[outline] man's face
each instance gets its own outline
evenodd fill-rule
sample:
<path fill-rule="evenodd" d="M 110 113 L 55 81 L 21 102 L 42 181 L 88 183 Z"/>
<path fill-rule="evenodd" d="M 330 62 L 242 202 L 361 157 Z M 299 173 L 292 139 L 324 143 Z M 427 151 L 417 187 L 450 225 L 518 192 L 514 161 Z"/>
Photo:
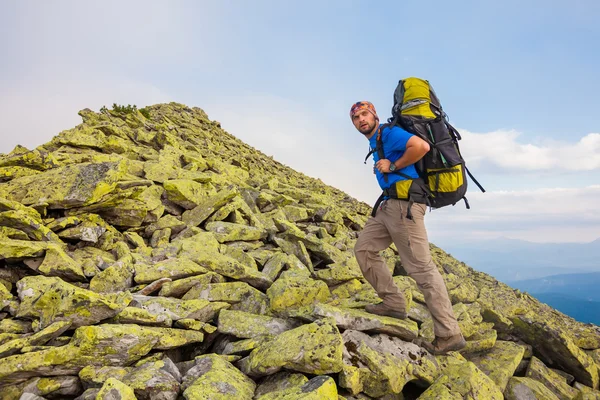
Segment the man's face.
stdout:
<path fill-rule="evenodd" d="M 377 124 L 377 120 L 374 115 L 370 112 L 366 110 L 361 110 L 356 113 L 352 116 L 352 121 L 357 130 L 363 134 L 363 135 L 367 135 L 371 133 L 375 128 Z"/>

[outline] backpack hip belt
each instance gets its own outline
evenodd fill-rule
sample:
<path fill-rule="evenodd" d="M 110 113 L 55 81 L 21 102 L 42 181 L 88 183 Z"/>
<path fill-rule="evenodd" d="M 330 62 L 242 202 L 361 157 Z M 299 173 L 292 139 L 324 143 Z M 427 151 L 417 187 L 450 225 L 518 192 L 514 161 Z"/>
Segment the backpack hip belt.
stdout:
<path fill-rule="evenodd" d="M 386 197 L 388 198 L 408 201 L 407 218 L 413 220 L 411 208 L 414 203 L 418 203 L 428 205 L 427 187 L 421 178 L 411 178 L 406 176 L 408 179 L 398 181 L 389 188 L 384 189 L 373 207 L 371 215 L 375 217 L 378 208 L 381 203 Z"/>

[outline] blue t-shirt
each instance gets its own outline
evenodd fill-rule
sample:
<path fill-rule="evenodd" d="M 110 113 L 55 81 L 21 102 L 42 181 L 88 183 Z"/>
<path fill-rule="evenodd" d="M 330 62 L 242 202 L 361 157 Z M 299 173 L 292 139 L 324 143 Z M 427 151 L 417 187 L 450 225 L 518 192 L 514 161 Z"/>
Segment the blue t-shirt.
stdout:
<path fill-rule="evenodd" d="M 414 135 L 397 126 L 389 128 L 385 128 L 382 132 L 381 136 L 385 158 L 389 160 L 393 163 L 402 157 L 406 149 L 407 142 Z M 384 179 L 384 174 L 375 169 L 376 176 L 379 184 L 382 189 L 390 188 L 395 182 L 407 179 L 396 173 L 387 173 L 387 183 Z M 398 171 L 412 178 L 419 178 L 416 170 L 414 164 L 412 164 Z M 377 133 L 368 140 L 372 149 L 376 148 Z M 374 164 L 379 160 L 378 152 L 373 152 Z"/>

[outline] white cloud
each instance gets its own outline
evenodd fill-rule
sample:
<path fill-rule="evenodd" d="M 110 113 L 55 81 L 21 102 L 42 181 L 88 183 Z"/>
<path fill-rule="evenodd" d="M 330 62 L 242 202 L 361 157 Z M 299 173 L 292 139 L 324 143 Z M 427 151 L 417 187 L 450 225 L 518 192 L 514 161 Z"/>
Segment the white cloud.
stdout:
<path fill-rule="evenodd" d="M 459 130 L 463 138 L 460 144 L 461 150 L 469 166 L 494 167 L 510 171 L 536 171 L 549 170 L 588 171 L 600 169 L 600 133 L 590 133 L 576 142 L 544 140 L 537 144 L 519 142 L 520 132 L 503 130 L 487 133 L 473 133 L 466 130 Z"/>
<path fill-rule="evenodd" d="M 581 188 L 551 188 L 517 191 L 500 191 L 484 193 L 476 192 L 468 195 L 472 209 L 467 210 L 462 203 L 432 211 L 426 218 L 431 240 L 462 241 L 507 237 L 535 242 L 585 242 L 594 240 L 600 237 L 600 215 L 599 211 L 600 185 L 593 185 Z"/>
<path fill-rule="evenodd" d="M 127 79 L 94 77 L 76 76 L 57 76 L 51 81 L 39 77 L 13 84 L 11 88 L 0 92 L 0 109 L 2 113 L 0 120 L 0 134 L 2 138 L 0 145 L 0 153 L 10 152 L 18 143 L 31 149 L 47 142 L 62 130 L 69 129 L 80 123 L 82 119 L 76 113 L 83 108 L 89 108 L 96 111 L 105 104 L 109 108 L 113 103 L 126 104 L 135 104 L 139 107 L 171 100 L 168 95 L 152 85 Z"/>

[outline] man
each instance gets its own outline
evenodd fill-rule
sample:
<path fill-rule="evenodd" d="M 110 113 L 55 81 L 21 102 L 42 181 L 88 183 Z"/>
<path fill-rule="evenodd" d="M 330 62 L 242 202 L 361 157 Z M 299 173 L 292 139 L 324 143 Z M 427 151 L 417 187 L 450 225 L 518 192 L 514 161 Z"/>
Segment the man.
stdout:
<path fill-rule="evenodd" d="M 377 148 L 377 135 L 381 135 L 384 159 L 377 150 L 373 152 L 375 163 L 374 172 L 383 191 L 394 196 L 397 187 L 410 187 L 411 198 L 394 198 L 387 195 L 376 209 L 376 214 L 368 220 L 357 241 L 354 251 L 364 277 L 374 288 L 383 302 L 376 305 L 367 305 L 366 311 L 375 314 L 403 319 L 407 318 L 406 300 L 396 285 L 384 260 L 380 257 L 379 252 L 384 250 L 393 242 L 396 246 L 404 268 L 410 277 L 414 279 L 424 295 L 427 306 L 433 318 L 435 338 L 434 342 L 422 344 L 433 354 L 444 354 L 464 348 L 466 344 L 454 315 L 445 284 L 431 256 L 424 220 L 426 210 L 424 191 L 419 189 L 423 183 L 419 178 L 414 164 L 430 150 L 429 144 L 417 136 L 411 134 L 398 126 L 382 127 L 373 104 L 365 101 L 353 104 L 350 114 L 354 126 L 369 140 L 372 150 Z"/>

